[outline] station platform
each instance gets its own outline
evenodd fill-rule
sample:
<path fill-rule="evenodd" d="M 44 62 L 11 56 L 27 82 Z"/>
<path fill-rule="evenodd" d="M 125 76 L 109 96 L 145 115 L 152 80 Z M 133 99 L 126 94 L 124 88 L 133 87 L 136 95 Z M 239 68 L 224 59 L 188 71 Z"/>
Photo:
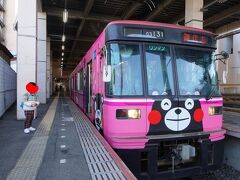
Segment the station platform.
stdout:
<path fill-rule="evenodd" d="M 38 179 L 43 180 L 54 179 L 58 180 L 91 179 L 136 179 L 134 176 L 105 140 L 98 132 L 86 117 L 68 97 L 57 96 L 47 101 L 46 105 L 40 105 L 38 109 L 38 117 L 34 121 L 32 126 L 38 129 L 30 134 L 23 134 L 23 121 L 16 120 L 15 106 L 11 107 L 0 120 L 0 141 L 1 145 L 0 152 L 0 179 L 15 180 L 19 180 Z"/>
<path fill-rule="evenodd" d="M 225 111 L 223 113 L 223 127 L 226 131 L 226 134 L 230 136 L 237 137 L 235 138 L 240 138 L 240 109 L 238 108 L 225 108 Z"/>
<path fill-rule="evenodd" d="M 223 127 L 226 131 L 226 134 L 224 144 L 224 162 L 228 165 L 234 168 L 235 170 L 240 171 L 240 139 L 239 141 L 240 135 L 240 109 L 238 108 L 233 108 L 227 107 L 229 108 L 224 108 L 223 117 Z"/>

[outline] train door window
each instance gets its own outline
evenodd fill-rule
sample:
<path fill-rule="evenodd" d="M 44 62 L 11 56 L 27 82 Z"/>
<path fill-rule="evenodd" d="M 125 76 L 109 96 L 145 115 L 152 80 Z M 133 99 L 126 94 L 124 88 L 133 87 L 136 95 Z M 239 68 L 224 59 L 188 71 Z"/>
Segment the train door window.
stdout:
<path fill-rule="evenodd" d="M 106 94 L 112 96 L 136 96 L 143 95 L 142 74 L 142 65 L 141 60 L 140 49 L 139 45 L 135 44 L 113 43 L 114 44 L 110 44 L 110 56 L 108 64 L 111 65 L 111 80 L 107 85 Z"/>
<path fill-rule="evenodd" d="M 72 76 L 71 83 L 72 90 L 74 90 L 73 87 L 73 78 Z"/>
<path fill-rule="evenodd" d="M 77 75 L 77 91 L 81 90 L 80 89 L 80 72 L 78 72 Z"/>
<path fill-rule="evenodd" d="M 87 112 L 90 114 L 92 111 L 92 60 L 87 66 L 87 75 L 86 79 L 87 78 L 86 80 L 87 84 L 86 83 L 87 89 Z"/>
<path fill-rule="evenodd" d="M 83 77 L 84 76 L 83 73 L 83 69 L 81 69 L 80 72 L 80 91 L 83 91 L 84 86 Z"/>
<path fill-rule="evenodd" d="M 156 96 L 161 95 L 172 95 L 175 93 L 174 88 L 173 78 L 172 59 L 170 52 L 170 47 L 168 46 L 163 45 L 159 44 L 146 44 L 145 47 L 145 57 L 146 61 L 147 77 L 148 95 Z"/>
<path fill-rule="evenodd" d="M 75 85 L 75 89 L 77 92 L 77 75 L 75 73 L 75 77 L 74 75 L 75 79 L 74 83 Z"/>

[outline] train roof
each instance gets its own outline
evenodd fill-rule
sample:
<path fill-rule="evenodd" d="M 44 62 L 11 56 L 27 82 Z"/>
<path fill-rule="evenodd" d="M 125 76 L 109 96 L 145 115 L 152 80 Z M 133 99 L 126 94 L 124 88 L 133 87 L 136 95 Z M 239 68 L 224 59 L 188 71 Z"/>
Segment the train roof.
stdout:
<path fill-rule="evenodd" d="M 203 29 L 190 27 L 179 25 L 169 24 L 165 23 L 161 23 L 145 21 L 141 21 L 127 20 L 120 20 L 116 21 L 113 21 L 107 24 L 106 28 L 105 29 L 109 27 L 110 25 L 117 24 L 123 24 L 121 25 L 127 24 L 132 25 L 130 24 L 135 25 L 139 25 L 154 26 L 170 28 L 186 30 L 199 32 L 204 33 L 210 34 L 211 35 L 215 35 L 215 34 L 209 31 Z"/>

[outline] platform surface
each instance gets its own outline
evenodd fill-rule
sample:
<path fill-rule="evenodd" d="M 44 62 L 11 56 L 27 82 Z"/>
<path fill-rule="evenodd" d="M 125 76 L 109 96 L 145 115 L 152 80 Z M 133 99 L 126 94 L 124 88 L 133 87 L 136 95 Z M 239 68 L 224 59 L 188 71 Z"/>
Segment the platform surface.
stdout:
<path fill-rule="evenodd" d="M 240 138 L 240 112 L 236 112 L 224 111 L 223 114 L 223 128 L 226 129 L 226 134 L 237 138 Z"/>
<path fill-rule="evenodd" d="M 3 129 L 0 133 L 0 142 L 3 148 L 0 148 L 0 159 L 1 163 L 0 170 L 0 179 L 15 180 L 41 179 L 42 180 L 54 179 L 58 180 L 93 179 L 136 179 L 125 165 L 103 138 L 96 130 L 87 118 L 69 98 L 65 97 L 56 97 L 48 101 L 47 105 L 41 105 L 38 110 L 39 115 L 33 124 L 37 128 L 36 132 L 28 134 L 23 134 L 23 121 L 16 120 L 15 113 L 15 107 L 12 107 L 0 120 L 0 128 Z"/>

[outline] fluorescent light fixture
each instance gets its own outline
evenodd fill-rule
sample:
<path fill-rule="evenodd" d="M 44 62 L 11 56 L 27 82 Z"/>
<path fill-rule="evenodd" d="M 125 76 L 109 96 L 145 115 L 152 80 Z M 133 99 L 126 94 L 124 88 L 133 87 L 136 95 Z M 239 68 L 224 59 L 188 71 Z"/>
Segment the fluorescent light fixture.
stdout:
<path fill-rule="evenodd" d="M 63 14 L 63 22 L 66 23 L 67 23 L 68 17 L 68 13 L 67 9 L 64 9 Z"/>
<path fill-rule="evenodd" d="M 65 48 L 64 44 L 63 46 L 62 44 L 62 50 L 66 49 Z"/>
<path fill-rule="evenodd" d="M 62 38 L 62 42 L 65 42 L 66 38 L 67 37 L 63 34 Z"/>
<path fill-rule="evenodd" d="M 61 58 L 62 61 L 65 59 Z"/>
<path fill-rule="evenodd" d="M 64 52 L 62 52 L 62 56 L 64 56 Z"/>

